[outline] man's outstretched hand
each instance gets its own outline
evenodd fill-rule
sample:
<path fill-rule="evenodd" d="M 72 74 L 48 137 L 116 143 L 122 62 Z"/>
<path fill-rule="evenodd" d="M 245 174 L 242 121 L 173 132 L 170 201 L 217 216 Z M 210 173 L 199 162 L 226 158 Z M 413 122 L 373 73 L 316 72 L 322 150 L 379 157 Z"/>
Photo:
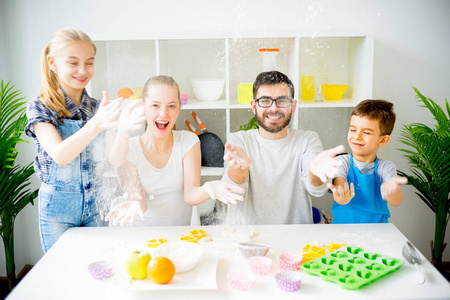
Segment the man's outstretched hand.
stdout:
<path fill-rule="evenodd" d="M 339 160 L 334 157 L 339 154 L 343 153 L 345 149 L 343 145 L 341 145 L 334 148 L 326 150 L 320 153 L 314 158 L 309 167 L 310 172 L 314 175 L 318 177 L 323 183 L 329 179 L 333 179 L 337 174 L 339 170 L 343 163 Z"/>

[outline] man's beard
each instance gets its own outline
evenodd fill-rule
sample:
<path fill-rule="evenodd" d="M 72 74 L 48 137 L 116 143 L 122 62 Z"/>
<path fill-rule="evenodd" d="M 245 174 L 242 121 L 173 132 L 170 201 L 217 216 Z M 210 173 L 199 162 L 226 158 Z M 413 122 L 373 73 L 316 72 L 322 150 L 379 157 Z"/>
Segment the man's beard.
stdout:
<path fill-rule="evenodd" d="M 277 133 L 279 132 L 289 125 L 291 118 L 292 114 L 290 111 L 287 117 L 283 113 L 279 112 L 273 113 L 269 113 L 263 114 L 262 118 L 258 115 L 256 110 L 256 115 L 257 121 L 260 127 L 261 127 L 265 130 L 271 133 Z M 270 126 L 271 127 L 265 125 L 263 121 L 265 120 L 268 115 L 271 115 L 282 116 L 282 119 L 285 118 L 283 123 L 280 124 L 275 126 L 274 125 Z"/>

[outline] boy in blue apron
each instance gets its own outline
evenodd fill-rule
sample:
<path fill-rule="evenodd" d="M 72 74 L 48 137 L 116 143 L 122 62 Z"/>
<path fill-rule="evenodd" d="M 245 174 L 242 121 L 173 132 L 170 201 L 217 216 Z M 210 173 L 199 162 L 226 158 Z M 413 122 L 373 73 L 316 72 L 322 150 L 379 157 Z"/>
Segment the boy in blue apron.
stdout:
<path fill-rule="evenodd" d="M 377 150 L 388 143 L 395 124 L 395 114 L 393 110 L 393 104 L 384 100 L 364 100 L 357 105 L 352 112 L 347 140 L 352 151 L 351 155 L 342 155 L 335 158 L 342 160 L 343 164 L 332 184 L 328 185 L 333 194 L 334 202 L 332 206 L 333 224 L 344 223 L 387 223 L 390 216 L 388 205 L 399 206 L 403 199 L 403 193 L 399 185 L 407 183 L 407 178 L 397 176 L 397 172 L 395 164 L 387 160 L 377 158 Z"/>

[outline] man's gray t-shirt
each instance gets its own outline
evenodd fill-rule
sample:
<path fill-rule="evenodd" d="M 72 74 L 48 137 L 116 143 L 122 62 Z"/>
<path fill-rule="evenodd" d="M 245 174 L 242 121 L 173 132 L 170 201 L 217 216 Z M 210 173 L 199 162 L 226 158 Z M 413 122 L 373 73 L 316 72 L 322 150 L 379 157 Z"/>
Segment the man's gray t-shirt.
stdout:
<path fill-rule="evenodd" d="M 312 195 L 318 197 L 326 193 L 328 189 L 325 184 L 314 188 L 309 182 L 309 165 L 316 155 L 324 149 L 317 133 L 308 131 L 289 129 L 286 137 L 278 140 L 270 140 L 262 138 L 259 133 L 258 128 L 254 130 L 242 131 L 231 134 L 228 141 L 229 144 L 242 148 L 252 160 L 247 180 L 242 186 L 246 192 L 244 201 L 235 205 L 228 205 L 227 218 L 227 224 L 312 224 L 312 209 L 311 202 L 308 192 Z M 229 164 L 225 161 L 225 169 L 223 180 L 232 182 L 228 175 Z"/>

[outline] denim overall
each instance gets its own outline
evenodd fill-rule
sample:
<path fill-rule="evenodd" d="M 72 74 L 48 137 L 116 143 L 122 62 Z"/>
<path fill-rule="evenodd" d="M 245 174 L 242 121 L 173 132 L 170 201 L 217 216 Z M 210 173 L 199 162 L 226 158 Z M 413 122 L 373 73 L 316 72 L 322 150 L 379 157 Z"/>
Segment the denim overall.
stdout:
<path fill-rule="evenodd" d="M 99 214 L 99 209 L 101 193 L 101 185 L 103 157 L 103 134 L 101 133 L 71 162 L 64 166 L 60 166 L 52 160 L 51 170 L 47 181 L 41 185 L 39 192 L 39 223 L 42 248 L 45 254 L 64 232 L 70 227 L 91 226 L 99 226 L 104 225 Z M 80 130 L 86 121 L 78 120 L 60 119 L 57 126 L 57 130 L 63 140 Z"/>
<path fill-rule="evenodd" d="M 376 158 L 373 172 L 370 174 L 361 174 L 360 170 L 355 166 L 353 164 L 353 158 L 351 154 L 350 159 L 350 166 L 347 178 L 348 183 L 353 183 L 355 188 L 355 195 L 347 205 L 341 205 L 334 201 L 332 208 L 333 224 L 346 223 L 388 223 L 388 218 L 391 216 L 386 202 L 381 195 L 381 185 L 378 173 L 378 158 Z"/>

